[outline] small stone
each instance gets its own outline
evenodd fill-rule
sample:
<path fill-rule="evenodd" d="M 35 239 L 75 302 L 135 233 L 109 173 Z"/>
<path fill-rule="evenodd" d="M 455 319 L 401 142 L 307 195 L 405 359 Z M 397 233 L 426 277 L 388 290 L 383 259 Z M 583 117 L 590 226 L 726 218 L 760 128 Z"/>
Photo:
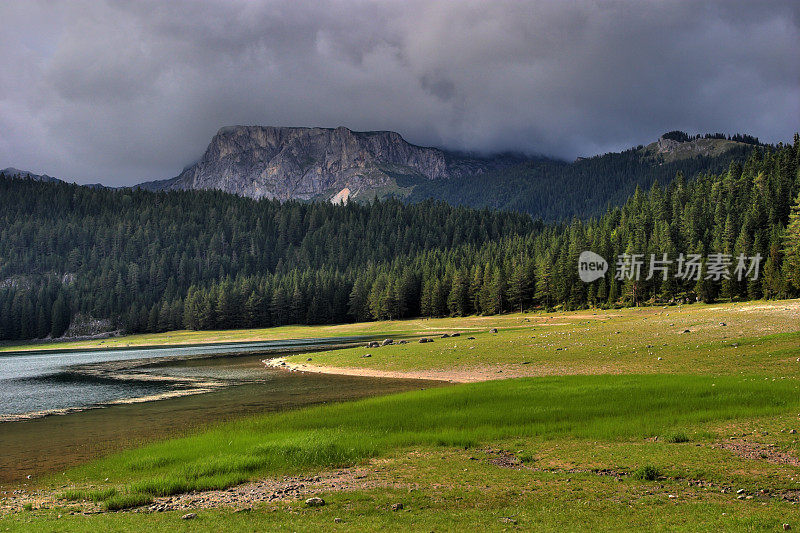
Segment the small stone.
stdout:
<path fill-rule="evenodd" d="M 441 335 L 440 338 L 449 338 L 450 336 L 449 334 L 445 333 Z"/>
<path fill-rule="evenodd" d="M 661 361 L 662 359 L 662 357 L 658 357 L 657 361 L 658 360 Z"/>
<path fill-rule="evenodd" d="M 498 333 L 498 329 L 496 328 L 492 328 L 491 330 L 490 328 L 490 333 Z"/>
<path fill-rule="evenodd" d="M 719 326 L 720 325 L 722 327 L 726 326 L 726 323 L 724 322 L 720 322 Z"/>
<path fill-rule="evenodd" d="M 504 523 L 515 525 L 517 524 L 517 521 L 515 519 L 508 517 L 503 517 L 499 519 L 501 520 L 500 521 Z"/>
<path fill-rule="evenodd" d="M 398 511 L 403 509 L 404 507 L 405 506 L 401 503 L 394 503 L 391 507 L 392 511 Z"/>
<path fill-rule="evenodd" d="M 795 434 L 798 432 L 794 429 L 792 429 L 788 432 L 791 434 Z"/>
<path fill-rule="evenodd" d="M 309 362 L 312 361 L 312 358 L 307 358 L 308 363 Z"/>
<path fill-rule="evenodd" d="M 335 518 L 334 519 L 334 523 L 342 523 L 342 519 L 337 517 Z"/>
<path fill-rule="evenodd" d="M 197 515 L 196 513 L 186 513 L 188 514 L 184 514 L 181 518 L 183 520 L 189 520 L 194 519 L 198 516 Z"/>
<path fill-rule="evenodd" d="M 317 497 L 310 497 L 312 498 L 308 498 L 305 502 L 307 506 L 312 507 L 320 507 L 325 505 L 325 501 L 321 498 Z"/>
<path fill-rule="evenodd" d="M 362 355 L 362 358 L 369 358 L 373 356 L 369 353 Z"/>
<path fill-rule="evenodd" d="M 467 340 L 475 340 L 475 337 L 471 336 L 467 338 L 469 339 Z"/>
<path fill-rule="evenodd" d="M 783 526 L 783 530 L 786 531 L 791 530 L 791 528 L 790 524 L 786 523 L 784 523 Z"/>
<path fill-rule="evenodd" d="M 736 493 L 738 495 L 740 495 L 744 493 L 746 491 L 743 489 L 738 489 Z"/>
<path fill-rule="evenodd" d="M 691 333 L 691 331 L 687 329 L 682 332 L 685 334 Z"/>

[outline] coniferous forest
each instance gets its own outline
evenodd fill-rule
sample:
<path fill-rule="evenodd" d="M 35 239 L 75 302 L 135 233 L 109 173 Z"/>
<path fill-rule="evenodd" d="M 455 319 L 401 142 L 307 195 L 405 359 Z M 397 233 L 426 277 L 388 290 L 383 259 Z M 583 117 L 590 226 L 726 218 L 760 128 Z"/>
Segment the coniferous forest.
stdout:
<path fill-rule="evenodd" d="M 110 328 L 130 332 L 271 326 L 297 323 L 316 324 L 409 317 L 500 313 L 514 310 L 633 305 L 659 302 L 793 297 L 800 294 L 800 137 L 791 145 L 754 148 L 743 164 L 732 162 L 726 171 L 687 178 L 680 172 L 666 184 L 638 187 L 627 201 L 595 218 L 547 224 L 523 214 L 456 207 L 432 201 L 410 204 L 396 200 L 378 201 L 369 205 L 257 201 L 217 192 L 150 192 L 133 189 L 114 190 L 0 177 L 0 340 L 60 337 L 74 324 L 103 318 Z M 758 279 L 683 279 L 676 276 L 672 265 L 666 278 L 616 280 L 613 274 L 614 258 L 622 254 L 725 254 L 763 257 Z M 609 260 L 610 273 L 593 283 L 578 280 L 577 261 L 582 250 L 592 250 Z"/>

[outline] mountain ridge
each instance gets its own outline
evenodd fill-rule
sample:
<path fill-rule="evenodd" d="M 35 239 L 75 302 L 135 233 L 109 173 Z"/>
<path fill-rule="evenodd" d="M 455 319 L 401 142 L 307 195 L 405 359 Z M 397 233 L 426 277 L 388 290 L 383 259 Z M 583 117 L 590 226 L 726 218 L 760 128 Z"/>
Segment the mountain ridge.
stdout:
<path fill-rule="evenodd" d="M 477 174 L 519 162 L 522 158 L 509 155 L 485 158 L 463 155 L 432 147 L 417 146 L 407 142 L 399 133 L 391 131 L 353 131 L 345 127 L 320 128 L 260 126 L 227 126 L 220 129 L 212 139 L 201 159 L 172 179 L 142 183 L 140 187 L 153 190 L 174 190 L 215 189 L 257 199 L 263 198 L 313 200 L 335 198 L 345 189 L 350 189 L 349 198 L 363 199 L 398 189 L 397 178 L 411 181 L 448 179 Z"/>

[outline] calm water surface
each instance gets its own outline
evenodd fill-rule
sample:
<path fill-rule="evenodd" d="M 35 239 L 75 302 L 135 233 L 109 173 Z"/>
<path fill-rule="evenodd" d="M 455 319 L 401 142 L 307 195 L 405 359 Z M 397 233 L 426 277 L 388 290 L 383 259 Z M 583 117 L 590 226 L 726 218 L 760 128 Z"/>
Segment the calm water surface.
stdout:
<path fill-rule="evenodd" d="M 143 403 L 113 405 L 32 419 L 0 423 L 0 485 L 11 486 L 35 482 L 42 477 L 114 451 L 166 437 L 190 433 L 211 424 L 247 415 L 277 411 L 321 403 L 342 401 L 439 385 L 430 381 L 372 378 L 291 372 L 265 368 L 261 360 L 266 357 L 329 346 L 334 342 L 348 342 L 354 339 L 317 339 L 312 341 L 281 341 L 214 346 L 35 354 L 0 356 L 0 413 L 23 413 L 68 407 L 97 407 L 111 401 L 172 390 L 184 385 L 139 379 L 131 380 L 87 375 L 84 369 L 114 361 L 131 361 L 141 365 L 143 359 L 159 358 L 157 364 L 136 368 L 135 375 L 169 376 L 223 381 L 228 385 L 209 392 Z M 183 360 L 180 356 L 205 356 L 209 358 Z"/>
<path fill-rule="evenodd" d="M 85 372 L 86 366 L 119 361 L 132 361 L 157 358 L 182 358 L 230 354 L 267 353 L 284 350 L 289 351 L 329 344 L 352 342 L 355 338 L 337 339 L 310 339 L 218 344 L 194 346 L 76 351 L 20 352 L 0 355 L 0 417 L 52 410 L 89 407 L 125 399 L 168 392 L 185 385 L 136 379 L 118 379 L 125 377 L 125 371 L 115 374 L 113 379 L 105 375 Z M 191 366 L 183 366 L 187 377 L 215 377 L 199 371 L 193 371 Z M 237 379 L 245 376 L 231 374 L 228 379 Z M 181 378 L 181 373 L 171 373 Z"/>

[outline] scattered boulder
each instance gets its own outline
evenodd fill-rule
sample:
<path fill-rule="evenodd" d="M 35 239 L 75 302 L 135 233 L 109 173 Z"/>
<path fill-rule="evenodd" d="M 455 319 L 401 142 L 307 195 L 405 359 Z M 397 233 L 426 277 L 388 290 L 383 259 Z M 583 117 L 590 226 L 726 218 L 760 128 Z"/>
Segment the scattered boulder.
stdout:
<path fill-rule="evenodd" d="M 428 338 L 420 338 L 418 342 L 421 343 L 426 343 L 433 342 L 433 340 Z"/>
<path fill-rule="evenodd" d="M 305 502 L 307 506 L 312 507 L 320 507 L 325 505 L 325 501 L 321 498 L 317 497 L 310 497 L 312 498 L 308 498 Z"/>
<path fill-rule="evenodd" d="M 369 353 L 362 355 L 362 358 L 369 358 L 373 356 Z"/>
<path fill-rule="evenodd" d="M 791 434 L 795 434 L 798 432 L 794 429 L 792 429 L 788 432 Z"/>
<path fill-rule="evenodd" d="M 385 346 L 393 344 L 395 342 L 391 339 L 386 339 L 379 345 L 384 346 Z"/>
<path fill-rule="evenodd" d="M 404 340 L 400 340 L 399 342 L 398 340 L 398 344 L 407 344 L 408 341 Z"/>
<path fill-rule="evenodd" d="M 309 362 L 312 361 L 312 358 L 307 358 L 308 363 Z"/>
<path fill-rule="evenodd" d="M 376 348 L 381 346 L 381 344 L 377 341 L 370 341 L 367 345 L 368 348 Z"/>
<path fill-rule="evenodd" d="M 692 332 L 688 329 L 686 329 L 682 332 L 685 334 L 688 334 Z"/>
<path fill-rule="evenodd" d="M 475 337 L 471 336 L 467 338 L 469 339 L 467 340 L 475 340 Z"/>
<path fill-rule="evenodd" d="M 518 522 L 514 519 L 509 517 L 501 517 L 500 520 L 503 523 L 514 525 L 518 524 L 516 523 Z"/>
<path fill-rule="evenodd" d="M 498 329 L 496 328 L 492 328 L 491 330 L 490 328 L 490 333 L 498 333 Z"/>
<path fill-rule="evenodd" d="M 342 523 L 342 519 L 337 517 L 335 518 L 334 519 L 334 523 Z"/>
<path fill-rule="evenodd" d="M 722 327 L 726 326 L 726 323 L 724 322 L 720 322 L 719 326 L 720 325 Z"/>
<path fill-rule="evenodd" d="M 450 336 L 449 334 L 445 333 L 443 334 L 442 334 L 440 338 L 449 338 Z"/>
<path fill-rule="evenodd" d="M 182 516 L 181 519 L 186 520 L 196 519 L 197 515 L 196 513 L 187 513 Z"/>
<path fill-rule="evenodd" d="M 456 333 L 451 334 L 451 337 L 460 337 L 460 333 L 456 332 Z"/>
<path fill-rule="evenodd" d="M 786 523 L 784 523 L 783 526 L 783 530 L 786 531 L 792 530 L 790 524 Z"/>
<path fill-rule="evenodd" d="M 393 503 L 391 507 L 392 511 L 398 511 L 404 509 L 404 505 L 401 503 Z"/>

